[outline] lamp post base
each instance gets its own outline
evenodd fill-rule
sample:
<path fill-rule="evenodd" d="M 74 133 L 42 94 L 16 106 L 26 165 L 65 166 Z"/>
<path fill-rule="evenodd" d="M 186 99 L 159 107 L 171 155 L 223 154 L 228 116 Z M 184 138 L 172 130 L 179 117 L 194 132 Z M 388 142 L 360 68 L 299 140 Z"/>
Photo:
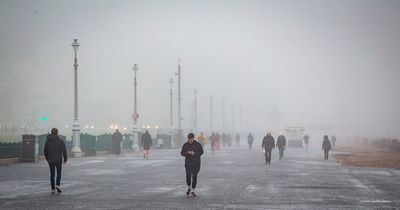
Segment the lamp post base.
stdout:
<path fill-rule="evenodd" d="M 82 152 L 72 152 L 72 157 L 79 158 L 84 157 L 84 153 Z"/>

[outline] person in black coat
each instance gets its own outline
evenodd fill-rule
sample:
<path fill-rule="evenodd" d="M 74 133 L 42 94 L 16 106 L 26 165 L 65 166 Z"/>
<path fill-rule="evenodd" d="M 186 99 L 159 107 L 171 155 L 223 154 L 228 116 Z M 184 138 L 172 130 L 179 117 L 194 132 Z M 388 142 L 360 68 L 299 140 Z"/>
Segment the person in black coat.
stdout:
<path fill-rule="evenodd" d="M 280 161 L 283 157 L 283 153 L 286 147 L 286 139 L 284 135 L 282 134 L 281 133 L 278 137 L 276 144 L 277 148 L 278 146 L 279 154 L 279 159 Z"/>
<path fill-rule="evenodd" d="M 325 135 L 324 138 L 322 146 L 322 150 L 324 151 L 324 159 L 327 160 L 328 160 L 329 151 L 331 148 L 331 143 L 327 135 Z"/>
<path fill-rule="evenodd" d="M 203 149 L 200 143 L 195 140 L 194 139 L 194 135 L 193 133 L 189 133 L 187 137 L 188 141 L 187 142 L 183 144 L 181 151 L 181 155 L 185 157 L 186 182 L 188 187 L 186 194 L 187 196 L 191 195 L 195 197 L 196 196 L 195 191 L 195 190 L 197 183 L 197 176 L 200 169 L 201 161 L 201 156 L 203 153 Z"/>
<path fill-rule="evenodd" d="M 265 151 L 265 164 L 271 164 L 271 157 L 272 149 L 275 148 L 275 141 L 273 137 L 269 131 L 266 136 L 263 138 L 262 147 Z"/>
<path fill-rule="evenodd" d="M 247 138 L 248 140 L 249 151 L 250 150 L 252 149 L 252 146 L 254 138 L 250 132 Z"/>
<path fill-rule="evenodd" d="M 150 147 L 152 146 L 152 138 L 148 130 L 146 130 L 146 132 L 142 135 L 141 140 L 141 144 L 143 148 L 144 151 L 143 158 L 148 158 L 149 154 Z"/>
<path fill-rule="evenodd" d="M 112 154 L 114 154 L 119 155 L 121 152 L 121 143 L 123 139 L 122 135 L 117 128 L 116 131 L 113 133 L 112 138 Z"/>
<path fill-rule="evenodd" d="M 59 138 L 58 134 L 58 130 L 56 128 L 52 128 L 51 130 L 51 134 L 48 135 L 47 138 L 44 148 L 44 155 L 46 160 L 47 160 L 50 170 L 50 181 L 52 193 L 54 194 L 57 189 L 58 194 L 59 193 L 63 192 L 62 191 L 60 187 L 61 175 L 62 167 L 62 163 L 66 164 L 67 160 L 67 155 L 66 148 L 65 144 L 63 140 Z M 55 176 L 55 169 L 57 170 L 57 174 L 56 181 L 54 180 Z"/>

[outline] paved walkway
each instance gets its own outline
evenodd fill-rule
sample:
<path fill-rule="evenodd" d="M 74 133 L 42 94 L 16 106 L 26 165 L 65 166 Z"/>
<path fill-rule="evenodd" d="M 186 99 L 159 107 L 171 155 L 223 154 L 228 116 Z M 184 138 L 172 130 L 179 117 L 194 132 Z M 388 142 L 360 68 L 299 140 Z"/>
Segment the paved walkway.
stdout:
<path fill-rule="evenodd" d="M 249 151 L 245 146 L 240 147 L 224 148 L 218 154 L 212 155 L 208 149 L 202 160 L 202 165 L 198 181 L 197 198 L 183 196 L 186 189 L 184 166 L 184 160 L 176 149 L 153 150 L 150 159 L 144 160 L 140 153 L 127 153 L 119 156 L 109 155 L 81 158 L 72 158 L 63 169 L 62 186 L 65 192 L 55 195 L 50 194 L 47 163 L 43 161 L 36 163 L 22 163 L 0 167 L 0 209 L 165 209 L 383 209 L 400 209 L 400 170 L 347 167 L 340 166 L 333 160 L 323 160 L 321 150 L 307 151 L 303 149 L 287 149 L 284 160 L 277 160 L 277 151 L 273 151 L 273 160 L 271 165 L 265 165 L 260 149 Z"/>

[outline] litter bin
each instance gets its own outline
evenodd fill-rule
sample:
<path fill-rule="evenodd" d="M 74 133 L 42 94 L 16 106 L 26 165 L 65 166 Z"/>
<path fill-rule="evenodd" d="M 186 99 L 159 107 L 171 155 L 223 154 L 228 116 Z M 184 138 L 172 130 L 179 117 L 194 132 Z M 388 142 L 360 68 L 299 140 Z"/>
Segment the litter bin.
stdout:
<path fill-rule="evenodd" d="M 21 161 L 28 162 L 36 162 L 38 159 L 38 143 L 35 135 L 22 135 Z"/>

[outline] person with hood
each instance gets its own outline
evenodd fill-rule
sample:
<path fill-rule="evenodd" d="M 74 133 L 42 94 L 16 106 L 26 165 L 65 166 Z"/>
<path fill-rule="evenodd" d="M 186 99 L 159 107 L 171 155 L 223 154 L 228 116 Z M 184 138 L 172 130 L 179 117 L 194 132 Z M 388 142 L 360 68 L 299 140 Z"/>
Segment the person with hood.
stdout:
<path fill-rule="evenodd" d="M 121 152 L 121 143 L 123 139 L 122 134 L 118 131 L 120 130 L 116 129 L 112 136 L 112 154 L 114 154 L 119 155 Z"/>
<path fill-rule="evenodd" d="M 279 159 L 280 161 L 283 157 L 283 154 L 286 147 L 286 139 L 285 137 L 281 132 L 280 135 L 279 134 L 276 144 L 277 148 L 278 146 L 279 154 Z"/>
<path fill-rule="evenodd" d="M 60 185 L 61 179 L 62 163 L 65 165 L 67 161 L 67 155 L 66 148 L 65 144 L 63 140 L 59 138 L 58 133 L 58 129 L 56 128 L 52 128 L 51 130 L 51 134 L 48 135 L 45 143 L 44 150 L 44 155 L 46 160 L 47 160 L 50 170 L 50 181 L 52 194 L 54 194 L 57 190 L 58 194 L 62 192 Z M 55 170 L 57 170 L 57 174 L 56 181 L 54 180 L 55 178 Z"/>
<path fill-rule="evenodd" d="M 197 184 L 197 176 L 199 172 L 201 163 L 201 156 L 203 153 L 203 149 L 200 143 L 195 140 L 194 138 L 194 134 L 193 133 L 189 133 L 187 137 L 188 141 L 187 142 L 183 144 L 181 151 L 181 155 L 185 157 L 186 182 L 188 188 L 186 192 L 187 196 L 191 195 L 194 197 L 196 197 L 195 189 Z"/>
<path fill-rule="evenodd" d="M 201 133 L 200 131 L 200 134 L 197 139 L 202 146 L 204 147 L 207 143 L 207 138 L 202 131 Z"/>
<path fill-rule="evenodd" d="M 325 135 L 324 138 L 322 145 L 322 149 L 324 152 L 324 159 L 327 160 L 328 160 L 329 152 L 329 151 L 331 148 L 331 143 L 327 135 Z"/>
<path fill-rule="evenodd" d="M 265 151 L 265 164 L 271 164 L 271 157 L 272 149 L 275 148 L 275 141 L 272 135 L 271 136 L 271 132 L 268 132 L 266 136 L 263 138 L 262 147 Z"/>
<path fill-rule="evenodd" d="M 143 153 L 143 158 L 147 158 L 147 160 L 149 156 L 149 152 L 151 145 L 152 147 L 152 139 L 151 135 L 147 129 L 146 132 L 142 135 L 141 140 L 141 144 L 143 148 L 144 154 Z"/>
<path fill-rule="evenodd" d="M 248 136 L 249 137 L 247 137 L 249 149 L 250 151 L 252 148 L 252 146 L 254 138 L 250 132 Z"/>

